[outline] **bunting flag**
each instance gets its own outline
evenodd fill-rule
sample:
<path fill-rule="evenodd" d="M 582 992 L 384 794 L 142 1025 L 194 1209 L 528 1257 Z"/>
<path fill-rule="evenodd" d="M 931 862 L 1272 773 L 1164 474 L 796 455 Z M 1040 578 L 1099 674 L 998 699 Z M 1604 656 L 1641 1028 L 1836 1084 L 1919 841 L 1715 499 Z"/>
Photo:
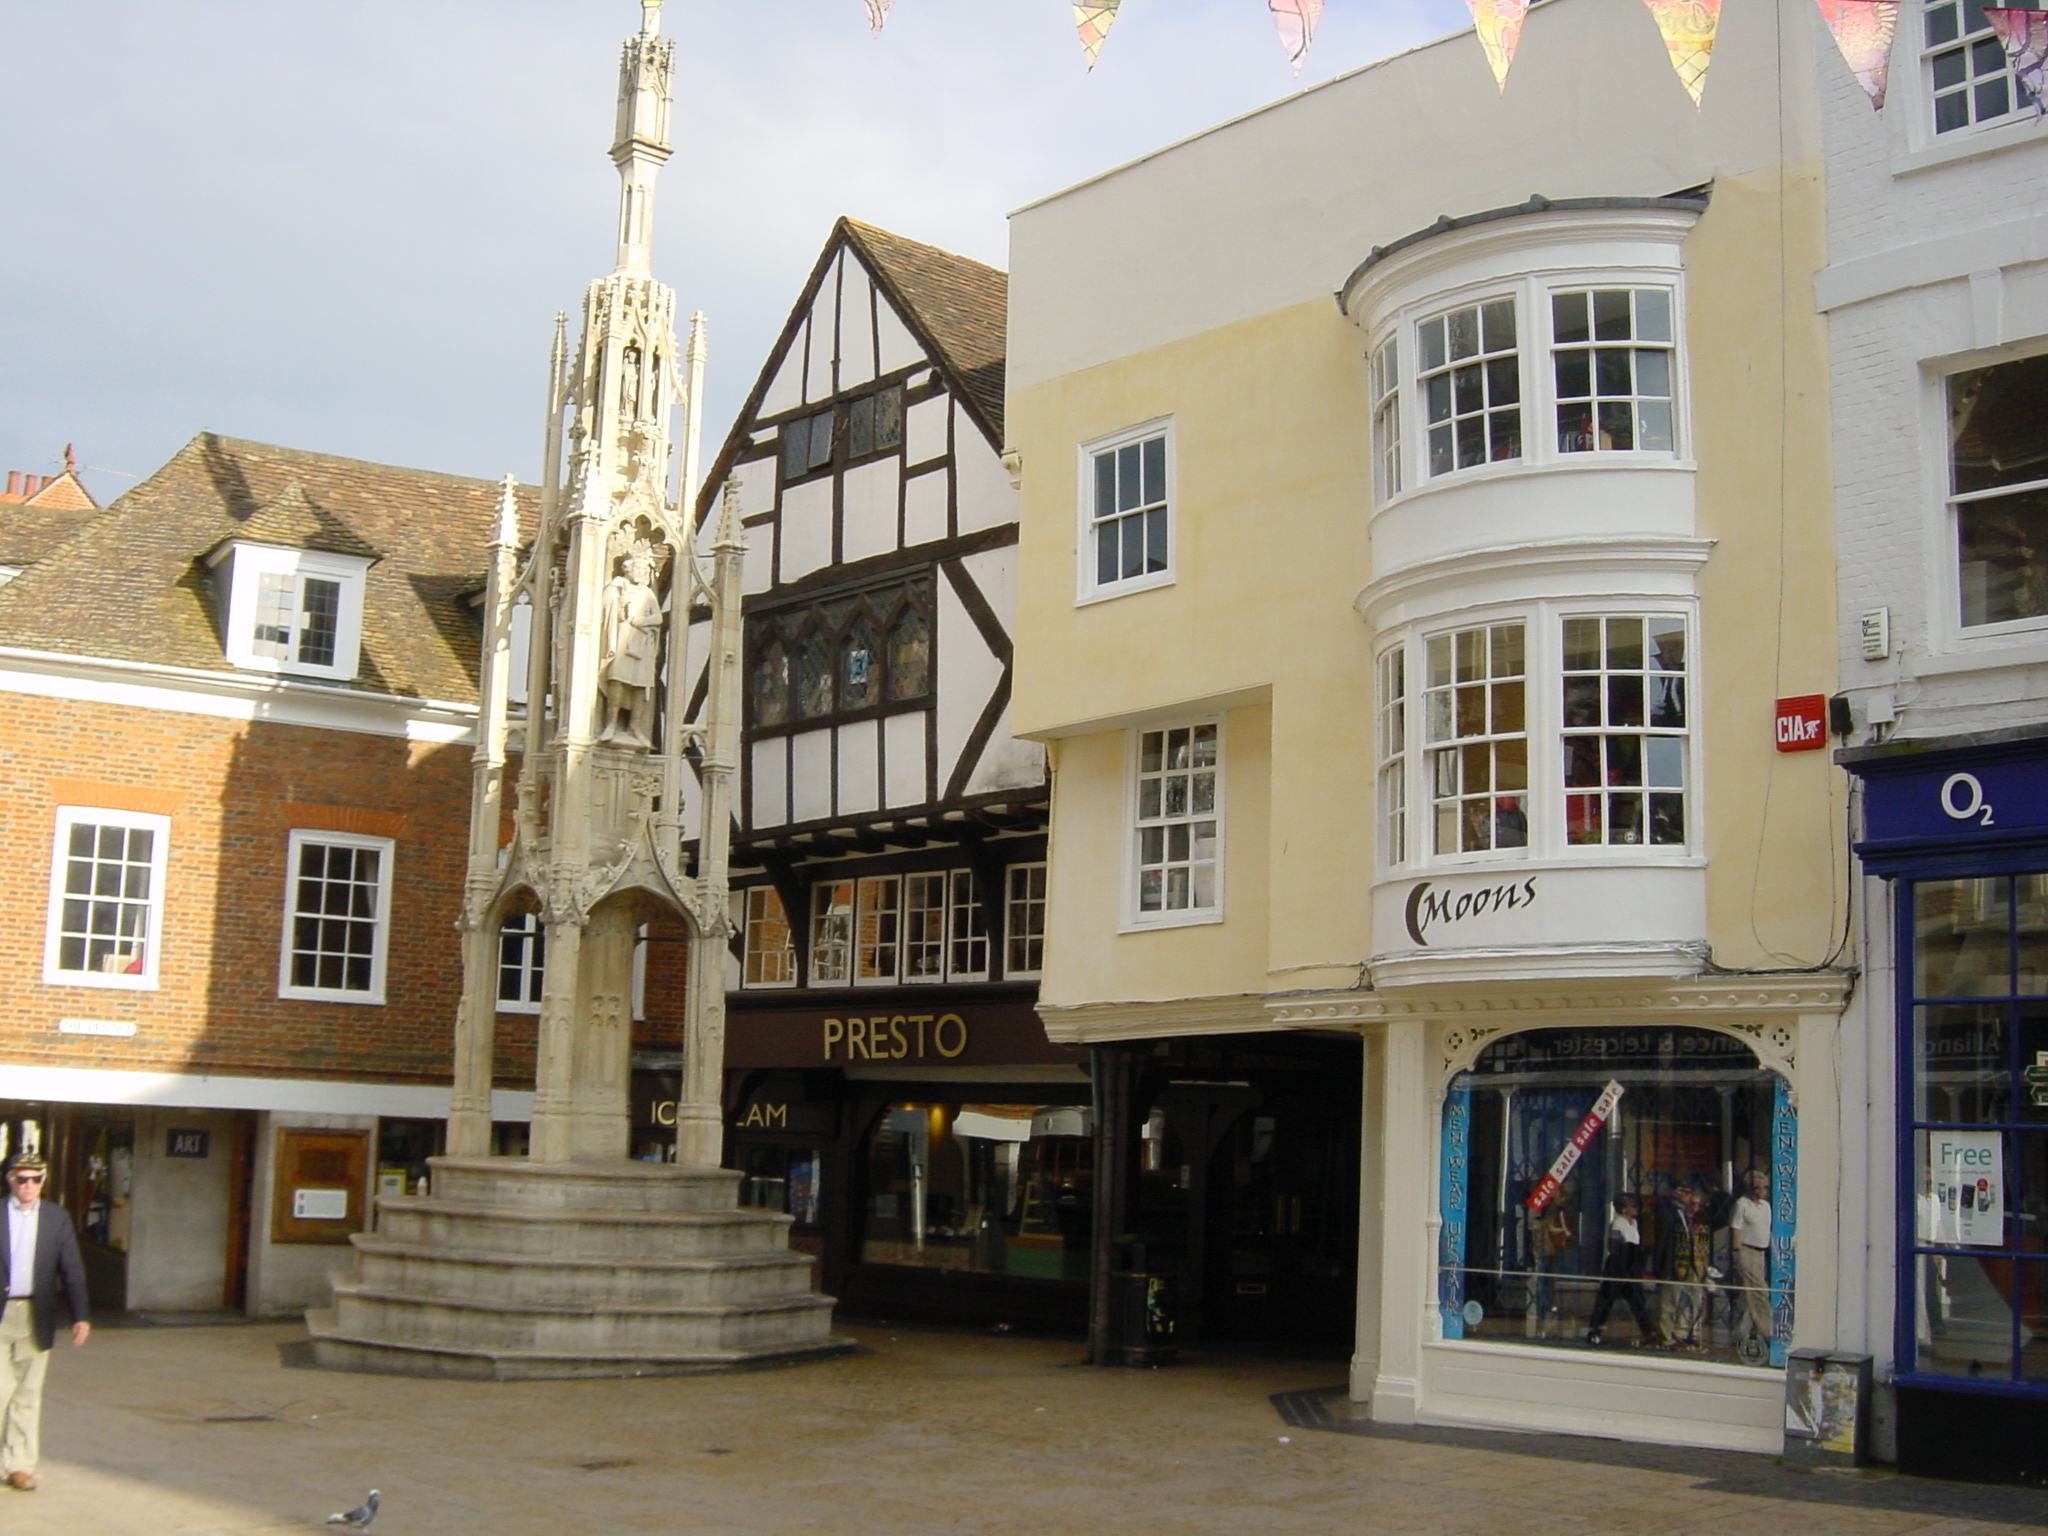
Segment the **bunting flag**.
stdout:
<path fill-rule="evenodd" d="M 1324 0 L 1267 0 L 1282 45 L 1288 56 L 1295 75 L 1299 74 L 1305 57 L 1313 42 Z"/>
<path fill-rule="evenodd" d="M 1506 79 L 1514 58 L 1529 0 L 1467 0 L 1478 36 L 1500 91 L 1504 93 Z"/>
<path fill-rule="evenodd" d="M 1985 8 L 1983 13 L 2005 50 L 2011 67 L 2024 93 L 2031 99 L 2038 119 L 2048 115 L 2048 13 L 2021 8 Z"/>
<path fill-rule="evenodd" d="M 1817 0 L 1818 7 L 1843 59 L 1869 97 L 1874 109 L 1882 109 L 1886 93 L 1889 57 L 1894 37 L 1899 0 Z"/>
<path fill-rule="evenodd" d="M 1665 42 L 1672 66 L 1682 84 L 1697 106 L 1701 101 L 1705 75 L 1709 67 L 1720 7 L 1720 0 L 1645 0 Z"/>
<path fill-rule="evenodd" d="M 872 34 L 878 36 L 882 30 L 888 13 L 895 0 L 865 0 L 870 22 Z"/>
<path fill-rule="evenodd" d="M 1094 67 L 1102 44 L 1115 19 L 1120 0 L 1073 0 L 1073 12 L 1077 31 L 1087 56 L 1087 66 L 1091 71 Z"/>

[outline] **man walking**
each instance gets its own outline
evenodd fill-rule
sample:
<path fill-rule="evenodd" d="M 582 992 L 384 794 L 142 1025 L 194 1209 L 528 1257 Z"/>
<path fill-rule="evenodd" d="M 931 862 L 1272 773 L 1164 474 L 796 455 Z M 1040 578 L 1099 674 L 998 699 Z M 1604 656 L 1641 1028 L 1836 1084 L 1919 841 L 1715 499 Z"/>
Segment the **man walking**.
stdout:
<path fill-rule="evenodd" d="M 1757 1168 L 1747 1173 L 1744 1194 L 1734 1202 L 1730 1221 L 1737 1278 L 1742 1293 L 1745 1322 L 1750 1333 L 1763 1341 L 1772 1338 L 1774 1330 L 1768 1275 L 1772 1228 L 1772 1215 L 1767 1174 Z"/>
<path fill-rule="evenodd" d="M 72 1316 L 71 1335 L 74 1346 L 85 1345 L 90 1331 L 86 1277 L 72 1221 L 63 1209 L 42 1199 L 48 1168 L 39 1156 L 24 1154 L 12 1159 L 7 1170 L 6 1302 L 0 1321 L 0 1468 L 10 1489 L 26 1492 L 38 1486 L 35 1470 L 39 1460 L 39 1423 L 43 1382 L 56 1333 L 60 1282 Z"/>

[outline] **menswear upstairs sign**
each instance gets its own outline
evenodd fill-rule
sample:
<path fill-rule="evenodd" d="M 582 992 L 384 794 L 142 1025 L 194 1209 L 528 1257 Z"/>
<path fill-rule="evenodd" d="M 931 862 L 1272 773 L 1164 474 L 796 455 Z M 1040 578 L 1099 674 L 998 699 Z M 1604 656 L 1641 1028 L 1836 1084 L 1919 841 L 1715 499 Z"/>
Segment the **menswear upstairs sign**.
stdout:
<path fill-rule="evenodd" d="M 1814 0 L 1842 58 L 1876 107 L 1882 107 L 1900 0 Z M 1697 105 L 1702 99 L 1723 0 L 1644 0 L 1678 79 Z M 2042 79 L 2048 71 L 2048 13 L 2019 9 L 1986 8 L 1984 12 L 2022 83 L 2030 89 L 2038 111 L 2048 111 Z M 1465 0 L 1473 16 L 1475 33 L 1499 89 L 1504 92 L 1531 0 Z M 1297 75 L 1312 43 L 1327 0 L 1244 0 L 1266 6 L 1286 55 Z M 1048 4 L 1069 4 L 1088 67 L 1093 68 L 1124 0 L 1048 0 Z M 872 31 L 880 33 L 896 0 L 864 0 Z M 1342 0 L 1364 6 L 1373 0 Z"/>

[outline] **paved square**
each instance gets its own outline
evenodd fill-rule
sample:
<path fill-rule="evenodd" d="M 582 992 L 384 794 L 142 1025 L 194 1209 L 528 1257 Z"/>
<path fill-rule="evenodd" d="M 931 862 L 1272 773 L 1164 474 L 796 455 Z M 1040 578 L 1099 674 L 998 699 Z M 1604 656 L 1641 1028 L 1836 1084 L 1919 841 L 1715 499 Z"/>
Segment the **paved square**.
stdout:
<path fill-rule="evenodd" d="M 1157 1373 L 1080 1369 L 1073 1343 L 850 1327 L 867 1352 L 823 1363 L 755 1374 L 608 1382 L 483 1384 L 350 1375 L 287 1367 L 298 1326 L 103 1328 L 83 1352 L 62 1347 L 51 1368 L 42 1490 L 0 1496 L 0 1530 L 11 1536 L 229 1536 L 306 1530 L 378 1487 L 384 1499 L 374 1536 L 561 1536 L 565 1533 L 811 1536 L 854 1530 L 865 1536 L 1092 1536 L 1130 1532 L 1680 1536 L 1774 1531 L 1983 1535 L 2048 1527 L 2048 1494 L 1882 1478 L 1792 1473 L 1768 1459 L 1547 1437 L 1424 1431 L 1348 1435 L 1289 1426 L 1268 1397 L 1328 1385 L 1340 1372 L 1332 1365 L 1219 1357 Z"/>

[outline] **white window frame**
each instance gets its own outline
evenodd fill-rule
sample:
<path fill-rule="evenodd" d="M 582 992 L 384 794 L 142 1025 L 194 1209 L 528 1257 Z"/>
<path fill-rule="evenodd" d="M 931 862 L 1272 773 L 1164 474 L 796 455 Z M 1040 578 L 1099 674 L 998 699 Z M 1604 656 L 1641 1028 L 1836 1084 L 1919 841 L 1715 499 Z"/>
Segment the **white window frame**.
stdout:
<path fill-rule="evenodd" d="M 1402 458 L 1403 444 L 1401 409 L 1404 395 L 1400 365 L 1404 351 L 1398 330 L 1383 336 L 1368 354 L 1374 505 L 1384 505 L 1399 495 L 1404 487 Z"/>
<path fill-rule="evenodd" d="M 1685 283 L 1679 267 L 1562 265 L 1510 278 L 1479 281 L 1431 293 L 1393 313 L 1373 331 L 1368 356 L 1368 394 L 1391 382 L 1389 415 L 1395 441 L 1388 442 L 1376 427 L 1372 444 L 1377 505 L 1381 509 L 1441 490 L 1496 476 L 1579 471 L 1597 467 L 1690 469 L 1689 358 Z M 1663 290 L 1670 294 L 1672 449 L 1561 450 L 1556 429 L 1555 330 L 1552 295 L 1598 289 Z M 1510 296 L 1516 302 L 1522 449 L 1520 456 L 1429 474 L 1426 407 L 1419 381 L 1421 326 L 1454 312 Z M 1372 364 L 1389 341 L 1397 343 L 1397 366 L 1391 381 L 1377 377 Z M 1381 462 L 1383 444 L 1396 455 L 1391 468 Z"/>
<path fill-rule="evenodd" d="M 2032 105 L 2021 101 L 2022 87 L 1995 33 L 1988 30 L 1976 33 L 1967 31 L 1966 0 L 1912 0 L 1911 7 L 1916 15 L 1916 78 L 1925 98 L 1920 107 L 1924 129 L 1933 143 L 1945 143 L 2037 116 Z M 1958 52 L 1965 56 L 1965 78 L 1959 92 L 1949 87 L 1938 90 L 1933 79 L 1934 57 Z M 1980 88 L 1994 79 L 2003 79 L 2009 105 L 2005 112 L 1986 118 L 1975 117 L 1975 95 Z M 1954 4 L 1959 31 L 1955 38 L 1939 44 L 1929 41 L 1929 12 L 1946 4 Z M 1968 104 L 1969 119 L 1947 130 L 1939 129 L 1934 118 L 1939 97 L 1961 94 Z M 1972 75 L 1967 61 L 1977 42 L 1989 41 L 2004 60 L 1999 70 L 1980 76 Z"/>
<path fill-rule="evenodd" d="M 1408 730 L 1415 695 L 1410 684 L 1409 646 L 1403 641 L 1382 649 L 1375 659 L 1375 805 L 1377 862 L 1389 868 L 1410 863 L 1413 825 L 1409 810 L 1408 764 L 1410 757 Z"/>
<path fill-rule="evenodd" d="M 854 962 L 854 931 L 856 908 L 856 884 L 851 879 L 833 878 L 813 882 L 810 886 L 810 908 L 806 918 L 811 926 L 808 951 L 809 983 L 812 987 L 839 987 L 851 984 Z M 841 936 L 830 940 L 821 939 L 821 932 L 832 924 L 843 924 Z M 829 954 L 836 956 L 837 966 L 828 971 L 820 962 Z M 843 906 L 830 894 L 843 886 L 845 897 Z"/>
<path fill-rule="evenodd" d="M 1704 679 L 1697 598 L 1690 596 L 1617 596 L 1578 596 L 1429 616 L 1388 632 L 1382 656 L 1398 645 L 1408 652 L 1408 702 L 1402 774 L 1408 811 L 1408 857 L 1398 866 L 1403 879 L 1424 871 L 1599 864 L 1648 864 L 1690 867 L 1705 865 L 1707 790 L 1702 774 L 1705 758 Z M 1679 844 L 1572 843 L 1567 840 L 1564 737 L 1592 731 L 1563 725 L 1563 634 L 1569 618 L 1681 618 L 1687 633 L 1683 783 L 1686 842 Z M 1434 851 L 1434 809 L 1425 721 L 1426 644 L 1429 636 L 1519 622 L 1524 630 L 1524 726 L 1528 743 L 1527 838 L 1525 846 L 1439 854 Z M 1375 817 L 1375 864 L 1382 871 L 1394 869 Z M 1384 737 L 1375 733 L 1375 773 L 1396 767 L 1386 756 Z"/>
<path fill-rule="evenodd" d="M 2036 359 L 2043 354 L 2036 350 L 2020 355 L 1972 356 L 1928 365 L 1927 394 L 1923 415 L 1927 473 L 1934 516 L 1931 521 L 1933 547 L 1928 557 L 1931 650 L 1950 653 L 1995 652 L 2020 641 L 2039 644 L 2048 627 L 2048 612 L 1981 624 L 1964 623 L 1960 530 L 1961 506 L 2025 491 L 2038 481 L 1958 497 L 1954 491 L 1949 392 L 1956 375 Z M 2042 343 L 2037 338 L 2025 345 L 2039 349 Z"/>
<path fill-rule="evenodd" d="M 133 990 L 158 989 L 170 823 L 167 816 L 87 807 L 59 806 L 56 810 L 46 918 L 43 982 L 50 985 L 83 986 Z M 132 973 L 60 969 L 63 912 L 71 832 L 78 826 L 114 827 L 129 831 L 147 831 L 153 834 L 142 970 Z"/>
<path fill-rule="evenodd" d="M 1047 863 L 1039 862 L 1008 865 L 1005 870 L 1003 954 L 1005 978 L 1034 978 L 1042 975 L 1049 907 L 1049 875 Z M 1015 944 L 1035 941 L 1038 945 L 1040 962 L 1037 966 L 1015 967 L 1010 964 Z M 1020 914 L 1033 912 L 1037 915 L 1036 932 L 1020 932 Z M 1024 877 L 1024 891 L 1019 893 L 1018 880 L 1020 875 Z M 1033 873 L 1037 875 L 1035 896 L 1032 892 Z"/>
<path fill-rule="evenodd" d="M 1223 715 L 1208 715 L 1129 729 L 1126 738 L 1123 899 L 1120 932 L 1137 932 L 1221 922 L 1224 918 L 1226 869 L 1227 733 Z M 1158 911 L 1141 909 L 1142 834 L 1147 826 L 1167 824 L 1165 818 L 1140 818 L 1143 739 L 1146 735 L 1200 727 L 1214 727 L 1216 748 L 1213 814 L 1198 817 L 1192 812 L 1178 820 L 1190 823 L 1199 818 L 1214 821 L 1213 902 L 1207 906 Z"/>
<path fill-rule="evenodd" d="M 278 995 L 284 999 L 378 1005 L 385 1003 L 387 963 L 391 922 L 390 904 L 395 846 L 393 838 L 309 829 L 292 829 L 288 835 L 281 939 Z M 367 990 L 295 985 L 292 981 L 298 886 L 301 850 L 315 845 L 378 851 L 377 907 L 371 956 L 371 984 Z"/>
<path fill-rule="evenodd" d="M 359 673 L 365 579 L 369 562 L 360 557 L 236 541 L 227 548 L 228 592 L 223 638 L 228 661 L 237 668 L 339 681 L 352 681 Z M 326 665 L 297 660 L 295 640 L 292 655 L 277 657 L 260 654 L 255 648 L 260 588 L 265 575 L 292 579 L 296 612 L 302 612 L 306 580 L 312 579 L 336 582 L 340 589 L 333 663 Z"/>
<path fill-rule="evenodd" d="M 770 898 L 781 909 L 780 890 L 772 885 L 755 885 L 734 892 L 740 910 L 738 916 L 742 936 L 741 987 L 750 990 L 786 989 L 796 987 L 799 981 L 794 931 L 786 913 L 782 914 L 787 943 L 779 949 L 770 950 L 756 944 L 756 933 L 771 921 L 766 910 Z M 786 976 L 779 980 L 755 979 L 756 959 L 775 956 Z"/>
<path fill-rule="evenodd" d="M 497 936 L 498 948 L 495 968 L 498 990 L 496 1012 L 512 1014 L 539 1014 L 540 1008 L 539 983 L 544 976 L 544 926 L 538 913 L 510 914 L 500 922 Z M 504 973 L 509 969 L 516 969 L 521 981 L 521 991 L 535 993 L 532 998 L 508 999 L 503 994 Z M 516 966 L 506 966 L 505 947 L 509 941 L 520 944 L 520 956 Z"/>
<path fill-rule="evenodd" d="M 949 892 L 946 928 L 945 972 L 949 982 L 986 981 L 991 973 L 993 941 L 987 930 L 986 916 L 976 889 L 976 877 L 972 869 L 956 868 L 948 872 Z M 978 967 L 970 962 L 977 949 L 981 958 Z"/>
<path fill-rule="evenodd" d="M 1076 606 L 1080 606 L 1172 584 L 1176 579 L 1180 534 L 1178 516 L 1177 449 L 1173 417 L 1164 417 L 1082 443 L 1078 452 L 1077 485 Z M 1164 505 L 1167 551 L 1163 570 L 1105 582 L 1097 581 L 1097 552 L 1095 534 L 1096 462 L 1102 455 L 1155 438 L 1164 440 Z"/>
<path fill-rule="evenodd" d="M 1437 305 L 1411 322 L 1408 330 L 1412 407 L 1421 413 L 1417 446 L 1422 461 L 1417 483 L 1441 482 L 1453 476 L 1521 462 L 1529 457 L 1529 416 L 1530 394 L 1527 361 L 1530 333 L 1525 313 L 1528 307 L 1526 284 L 1518 283 L 1502 290 L 1463 295 L 1453 303 Z M 1476 411 L 1461 411 L 1454 393 L 1449 402 L 1451 414 L 1441 424 L 1429 421 L 1427 380 L 1442 377 L 1452 381 L 1461 367 L 1476 366 L 1481 370 L 1483 400 Z M 1456 464 L 1460 421 L 1478 418 L 1485 452 L 1476 464 Z M 1512 409 L 1517 421 L 1518 452 L 1497 457 L 1492 452 L 1492 418 Z M 1450 320 L 1468 310 L 1473 316 L 1478 350 L 1463 359 L 1451 353 Z M 1507 303 L 1513 341 L 1507 349 L 1489 347 L 1485 334 L 1487 311 Z M 1425 370 L 1422 332 L 1440 323 L 1446 331 L 1443 362 Z M 1493 364 L 1511 360 L 1516 395 L 1512 401 L 1495 401 L 1492 382 Z M 1438 426 L 1448 431 L 1452 463 L 1440 472 L 1431 466 L 1432 436 Z"/>

